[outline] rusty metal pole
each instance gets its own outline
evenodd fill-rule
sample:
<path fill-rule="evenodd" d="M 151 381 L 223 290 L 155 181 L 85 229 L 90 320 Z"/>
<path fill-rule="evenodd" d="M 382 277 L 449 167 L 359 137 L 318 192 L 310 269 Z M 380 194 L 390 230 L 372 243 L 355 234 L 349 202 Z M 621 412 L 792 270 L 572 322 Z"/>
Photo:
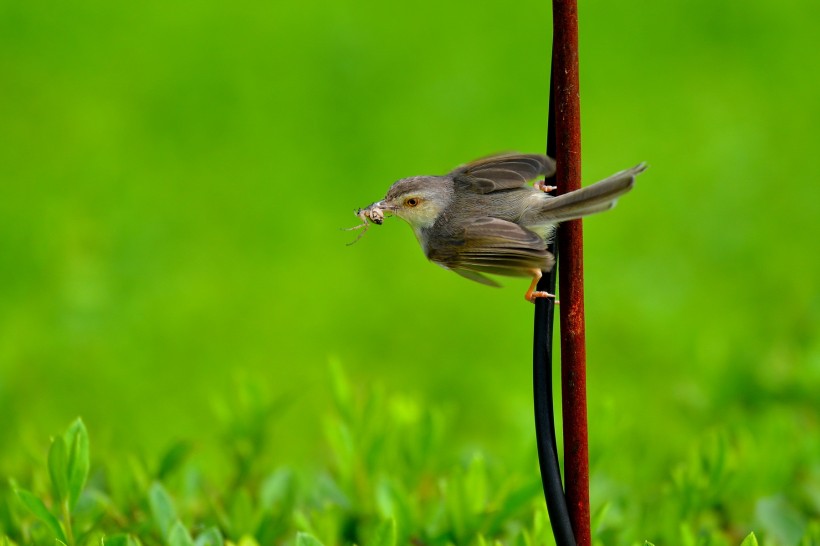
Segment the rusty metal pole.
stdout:
<path fill-rule="evenodd" d="M 558 272 L 561 306 L 560 318 L 562 391 L 563 401 L 565 491 L 569 514 L 577 546 L 591 545 L 589 490 L 588 438 L 586 390 L 586 357 L 583 278 L 583 236 L 581 219 L 562 224 L 558 233 L 557 245 L 561 263 Z M 553 0 L 553 86 L 555 110 L 556 182 L 559 194 L 570 192 L 581 187 L 581 150 L 578 51 L 578 17 L 576 0 Z"/>

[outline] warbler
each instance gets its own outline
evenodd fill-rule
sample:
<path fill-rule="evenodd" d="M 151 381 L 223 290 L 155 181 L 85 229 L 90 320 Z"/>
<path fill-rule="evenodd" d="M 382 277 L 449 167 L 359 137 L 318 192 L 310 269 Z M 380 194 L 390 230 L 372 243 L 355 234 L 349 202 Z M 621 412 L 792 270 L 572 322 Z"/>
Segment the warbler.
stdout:
<path fill-rule="evenodd" d="M 349 229 L 367 229 L 369 222 L 382 224 L 385 213 L 395 215 L 408 223 L 429 260 L 468 279 L 490 286 L 501 286 L 487 275 L 533 277 L 525 296 L 532 303 L 538 297 L 555 297 L 547 292 L 535 290 L 538 280 L 554 266 L 555 258 L 547 249 L 559 223 L 610 209 L 619 197 L 632 189 L 635 177 L 647 168 L 643 163 L 588 186 L 557 196 L 546 193 L 556 188 L 541 179 L 531 185 L 527 183 L 539 177 L 550 178 L 555 172 L 555 161 L 545 155 L 509 153 L 482 158 L 458 167 L 448 174 L 437 176 L 415 176 L 398 180 L 389 189 L 384 199 L 355 212 L 364 223 Z"/>

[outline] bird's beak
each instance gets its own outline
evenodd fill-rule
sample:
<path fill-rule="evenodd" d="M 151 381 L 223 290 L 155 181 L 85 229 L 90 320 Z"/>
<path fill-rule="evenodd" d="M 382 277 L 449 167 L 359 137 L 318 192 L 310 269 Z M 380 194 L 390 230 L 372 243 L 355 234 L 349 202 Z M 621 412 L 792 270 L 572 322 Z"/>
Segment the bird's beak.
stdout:
<path fill-rule="evenodd" d="M 378 209 L 381 211 L 394 212 L 397 207 L 388 204 L 383 200 L 378 202 L 374 203 L 368 208 L 373 209 Z"/>
<path fill-rule="evenodd" d="M 390 215 L 394 214 L 397 209 L 397 207 L 393 205 L 389 204 L 382 200 L 371 205 L 367 210 L 373 211 L 374 214 L 371 214 L 371 219 L 376 218 L 383 220 L 386 212 L 389 216 Z M 381 224 L 381 221 L 377 222 Z"/>

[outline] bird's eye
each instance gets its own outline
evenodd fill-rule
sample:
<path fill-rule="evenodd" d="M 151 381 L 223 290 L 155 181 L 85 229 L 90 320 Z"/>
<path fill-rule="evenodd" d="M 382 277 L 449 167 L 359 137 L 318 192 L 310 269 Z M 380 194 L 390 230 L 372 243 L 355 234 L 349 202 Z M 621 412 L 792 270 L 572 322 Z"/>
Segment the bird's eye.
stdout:
<path fill-rule="evenodd" d="M 420 202 L 420 198 L 414 197 L 412 197 L 405 200 L 405 205 L 409 207 L 413 207 L 417 206 Z"/>

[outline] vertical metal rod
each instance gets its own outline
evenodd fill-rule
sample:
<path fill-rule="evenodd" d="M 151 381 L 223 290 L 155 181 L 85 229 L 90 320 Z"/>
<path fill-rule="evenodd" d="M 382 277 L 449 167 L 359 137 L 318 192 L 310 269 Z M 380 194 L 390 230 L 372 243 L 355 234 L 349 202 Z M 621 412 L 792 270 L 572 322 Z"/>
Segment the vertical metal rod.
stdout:
<path fill-rule="evenodd" d="M 580 546 L 591 545 L 589 494 L 588 436 L 586 390 L 586 357 L 583 278 L 583 236 L 581 220 L 563 223 L 556 240 L 562 263 L 558 272 L 561 303 L 560 323 L 561 339 L 561 356 L 564 438 L 564 457 L 566 498 L 576 542 Z M 557 165 L 556 180 L 559 194 L 569 192 L 581 187 L 581 151 L 578 53 L 578 17 L 576 0 L 553 0 L 553 83 L 555 94 L 556 161 Z"/>

